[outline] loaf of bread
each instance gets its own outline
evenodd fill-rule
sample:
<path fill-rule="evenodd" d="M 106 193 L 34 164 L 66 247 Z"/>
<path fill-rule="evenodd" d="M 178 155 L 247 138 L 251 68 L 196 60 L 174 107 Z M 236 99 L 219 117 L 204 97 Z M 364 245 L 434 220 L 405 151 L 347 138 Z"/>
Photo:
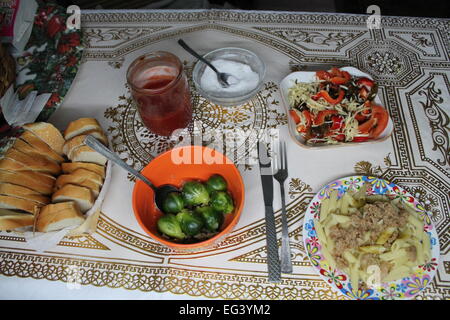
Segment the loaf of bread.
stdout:
<path fill-rule="evenodd" d="M 29 188 L 41 194 L 46 195 L 50 195 L 53 191 L 54 186 L 56 181 L 56 178 L 50 175 L 45 174 L 33 171 L 24 171 L 16 172 L 7 170 L 0 168 L 0 182 L 10 183 Z"/>
<path fill-rule="evenodd" d="M 15 214 L 11 215 L 1 215 L 0 218 L 0 231 L 11 230 L 13 230 L 17 228 L 29 226 L 33 226 L 34 222 L 34 216 L 29 214 Z"/>
<path fill-rule="evenodd" d="M 70 201 L 73 201 L 77 203 L 82 213 L 87 212 L 93 205 L 95 201 L 93 194 L 89 188 L 84 187 L 72 184 L 66 184 L 63 186 L 52 195 L 52 202 L 55 203 Z"/>
<path fill-rule="evenodd" d="M 69 227 L 76 226 L 82 224 L 85 220 L 78 206 L 75 202 L 70 201 L 68 202 L 63 202 L 54 204 L 50 204 L 42 207 L 36 217 L 36 230 L 40 232 L 48 232 L 60 230 Z"/>
<path fill-rule="evenodd" d="M 23 127 L 25 130 L 29 131 L 35 135 L 43 141 L 49 146 L 56 152 L 60 155 L 64 154 L 62 150 L 65 142 L 64 138 L 58 129 L 51 124 L 46 122 L 38 122 L 36 123 L 25 124 Z"/>
<path fill-rule="evenodd" d="M 101 176 L 102 179 L 106 178 L 105 177 L 105 167 L 97 164 L 84 162 L 65 162 L 67 163 L 62 163 L 62 171 L 65 173 L 71 173 L 78 169 L 85 169 L 93 172 Z"/>
<path fill-rule="evenodd" d="M 96 119 L 92 118 L 81 118 L 69 123 L 69 124 L 64 133 L 64 139 L 69 140 L 76 136 L 80 135 L 85 134 L 85 132 L 93 130 L 102 131 L 102 129 L 100 125 Z"/>
<path fill-rule="evenodd" d="M 50 202 L 49 198 L 33 190 L 26 187 L 13 184 L 9 183 L 0 183 L 0 195 L 5 195 L 23 199 L 27 200 L 28 199 L 37 202 L 42 205 L 46 205 Z"/>

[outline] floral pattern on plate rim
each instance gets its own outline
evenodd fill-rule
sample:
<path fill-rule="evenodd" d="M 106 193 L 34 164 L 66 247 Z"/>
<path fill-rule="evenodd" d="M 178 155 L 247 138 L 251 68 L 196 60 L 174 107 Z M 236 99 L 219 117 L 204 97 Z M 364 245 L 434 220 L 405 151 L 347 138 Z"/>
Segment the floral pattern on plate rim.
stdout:
<path fill-rule="evenodd" d="M 395 184 L 374 176 L 351 176 L 332 181 L 321 189 L 312 200 L 306 211 L 304 220 L 303 231 L 303 237 L 304 245 L 307 250 L 308 256 L 314 268 L 325 281 L 334 289 L 340 292 L 351 299 L 364 300 L 411 299 L 423 290 L 432 280 L 436 272 L 439 258 L 439 243 L 437 234 L 429 215 L 421 204 L 405 190 L 401 187 Z M 371 184 L 367 189 L 366 194 L 371 195 L 386 195 L 392 200 L 397 198 L 401 201 L 413 207 L 420 215 L 424 223 L 424 229 L 430 237 L 431 247 L 431 259 L 424 264 L 414 268 L 414 273 L 407 277 L 394 281 L 382 284 L 381 286 L 365 290 L 352 288 L 348 275 L 344 272 L 338 269 L 332 269 L 323 255 L 321 251 L 321 246 L 316 233 L 314 224 L 314 220 L 320 217 L 320 204 L 322 200 L 328 198 L 332 190 L 338 190 L 338 198 L 341 198 L 345 192 L 352 189 L 358 191 L 365 182 Z"/>

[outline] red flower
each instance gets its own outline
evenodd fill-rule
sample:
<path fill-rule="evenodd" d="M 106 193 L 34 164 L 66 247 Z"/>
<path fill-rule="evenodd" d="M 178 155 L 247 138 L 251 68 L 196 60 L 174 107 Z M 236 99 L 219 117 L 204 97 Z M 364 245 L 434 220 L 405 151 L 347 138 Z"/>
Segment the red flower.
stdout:
<path fill-rule="evenodd" d="M 64 36 L 64 37 L 67 41 L 67 42 L 71 47 L 75 47 L 79 45 L 80 43 L 80 35 L 77 33 L 74 32 L 69 34 Z"/>
<path fill-rule="evenodd" d="M 67 44 L 60 43 L 57 48 L 58 53 L 63 54 L 67 52 L 71 49 L 69 45 Z"/>
<path fill-rule="evenodd" d="M 52 94 L 47 102 L 45 106 L 46 108 L 50 108 L 54 106 L 56 103 L 60 102 L 60 99 L 59 94 L 55 93 L 52 93 Z"/>
<path fill-rule="evenodd" d="M 69 33 L 71 34 L 64 35 L 62 36 L 58 45 L 57 50 L 59 53 L 63 54 L 71 50 L 71 48 L 78 46 L 80 43 L 80 35 L 77 33 Z"/>
<path fill-rule="evenodd" d="M 76 57 L 72 55 L 73 56 L 69 56 L 67 60 L 66 66 L 68 67 L 72 67 L 72 66 L 76 65 L 77 61 L 78 61 Z"/>
<path fill-rule="evenodd" d="M 55 15 L 49 20 L 47 27 L 47 32 L 50 37 L 54 37 L 57 33 L 62 31 L 65 30 L 66 26 L 63 17 Z"/>

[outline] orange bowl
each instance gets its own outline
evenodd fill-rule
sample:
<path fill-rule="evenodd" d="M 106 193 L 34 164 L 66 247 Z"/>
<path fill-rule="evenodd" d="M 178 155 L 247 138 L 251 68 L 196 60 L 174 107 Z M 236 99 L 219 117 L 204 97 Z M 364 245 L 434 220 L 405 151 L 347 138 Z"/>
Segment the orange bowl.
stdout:
<path fill-rule="evenodd" d="M 140 180 L 137 180 L 133 189 L 132 200 L 133 211 L 138 222 L 147 234 L 157 241 L 167 246 L 177 250 L 192 250 L 210 247 L 226 236 L 238 222 L 244 205 L 244 186 L 242 178 L 237 168 L 226 156 L 215 150 L 210 148 L 199 146 L 188 146 L 175 148 L 158 156 L 147 165 L 141 172 L 145 176 L 156 186 L 171 184 L 181 189 L 182 185 L 186 182 L 192 180 L 206 181 L 212 174 L 219 174 L 224 177 L 228 185 L 228 190 L 234 199 L 235 209 L 232 213 L 226 215 L 220 230 L 216 235 L 209 239 L 199 242 L 186 244 L 173 242 L 165 238 L 163 238 L 157 228 L 157 221 L 163 214 L 156 206 L 154 202 L 154 194 L 153 190 Z"/>

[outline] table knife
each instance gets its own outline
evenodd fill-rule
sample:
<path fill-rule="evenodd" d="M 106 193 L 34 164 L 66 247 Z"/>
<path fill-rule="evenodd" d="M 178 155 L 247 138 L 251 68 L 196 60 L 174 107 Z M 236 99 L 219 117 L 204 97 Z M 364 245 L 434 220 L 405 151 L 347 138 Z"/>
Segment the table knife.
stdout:
<path fill-rule="evenodd" d="M 266 234 L 267 250 L 267 260 L 268 266 L 269 282 L 278 283 L 281 281 L 281 270 L 279 257 L 275 223 L 275 218 L 273 208 L 273 178 L 272 174 L 271 161 L 268 155 L 266 148 L 262 142 L 258 142 L 258 155 L 260 168 L 260 172 L 262 185 L 265 208 Z"/>

